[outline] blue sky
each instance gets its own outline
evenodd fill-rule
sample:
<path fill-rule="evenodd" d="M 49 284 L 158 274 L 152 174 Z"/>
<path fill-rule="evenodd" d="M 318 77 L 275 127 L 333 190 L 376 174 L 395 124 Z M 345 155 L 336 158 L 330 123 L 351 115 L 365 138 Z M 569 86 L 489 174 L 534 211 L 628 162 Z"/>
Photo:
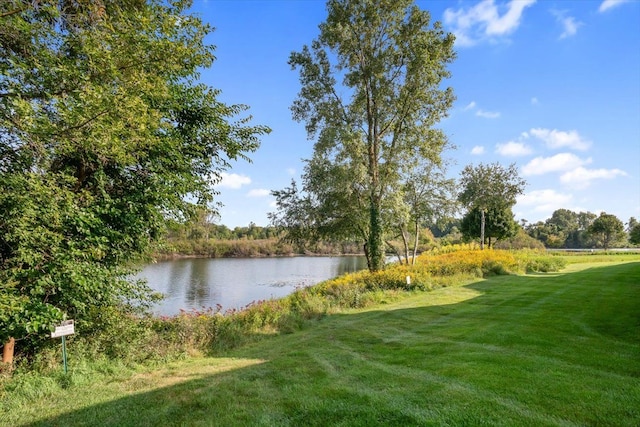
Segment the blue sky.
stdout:
<path fill-rule="evenodd" d="M 547 219 L 556 208 L 614 214 L 626 223 L 631 216 L 640 218 L 640 1 L 634 0 L 512 0 L 422 1 L 416 3 L 456 36 L 457 59 L 451 66 L 452 78 L 445 83 L 454 89 L 457 99 L 448 117 L 439 124 L 457 148 L 443 154 L 453 162 L 448 174 L 454 178 L 465 165 L 498 162 L 505 165 L 515 163 L 528 185 L 513 210 L 517 219 L 532 222 Z M 300 88 L 297 73 L 286 64 L 290 53 L 308 44 L 318 35 L 318 25 L 326 19 L 325 1 L 308 0 L 194 0 L 193 11 L 216 29 L 206 41 L 216 46 L 216 61 L 210 69 L 202 70 L 201 81 L 222 91 L 220 99 L 229 104 L 248 104 L 254 123 L 271 126 L 273 133 L 262 138 L 261 148 L 250 156 L 253 162 L 236 161 L 217 187 L 223 205 L 219 222 L 231 228 L 250 224 L 268 225 L 267 213 L 275 209 L 270 191 L 287 187 L 293 177 L 299 182 L 305 159 L 312 156 L 313 141 L 308 140 L 303 123 L 294 122 L 289 109 Z"/>

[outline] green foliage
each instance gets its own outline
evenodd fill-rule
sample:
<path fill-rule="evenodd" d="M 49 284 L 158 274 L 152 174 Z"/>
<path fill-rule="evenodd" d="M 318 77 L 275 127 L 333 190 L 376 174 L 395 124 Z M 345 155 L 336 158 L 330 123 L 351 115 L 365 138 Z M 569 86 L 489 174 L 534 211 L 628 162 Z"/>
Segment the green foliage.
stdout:
<path fill-rule="evenodd" d="M 298 191 L 294 182 L 290 188 L 275 193 L 279 211 L 271 217 L 277 225 L 287 227 L 292 241 L 330 236 L 334 239 L 359 239 L 364 246 L 371 271 L 381 270 L 384 263 L 384 236 L 406 210 L 402 197 L 396 197 L 402 190 L 404 174 L 422 161 L 440 165 L 440 154 L 447 144 L 446 135 L 433 127 L 447 112 L 454 100 L 451 88 L 443 89 L 441 83 L 450 74 L 446 67 L 455 58 L 453 35 L 444 32 L 440 23 L 430 24 L 430 13 L 420 10 L 412 1 L 332 0 L 327 3 L 328 17 L 320 26 L 320 35 L 308 46 L 291 54 L 289 64 L 298 69 L 302 88 L 292 107 L 294 119 L 305 122 L 308 135 L 316 138 L 313 156 L 306 164 L 302 190 Z"/>
<path fill-rule="evenodd" d="M 234 257 L 252 257 L 282 255 L 292 255 L 293 249 L 289 244 L 281 244 L 277 239 L 267 240 L 219 240 L 191 239 L 189 240 L 172 240 L 162 247 L 157 256 L 161 257 L 166 256 L 170 257 L 174 255 L 181 256 L 193 256 L 213 258 Z"/>
<path fill-rule="evenodd" d="M 174 222 L 168 225 L 167 236 L 167 240 L 194 240 L 205 239 L 228 240 L 260 240 L 278 238 L 282 234 L 278 228 L 270 226 L 264 227 L 251 223 L 247 226 L 238 226 L 231 229 L 224 225 L 213 223 L 216 214 L 211 209 L 203 207 L 199 207 L 196 215 L 187 221 L 179 222 Z"/>
<path fill-rule="evenodd" d="M 594 220 L 588 229 L 589 233 L 597 238 L 599 245 L 606 250 L 624 238 L 624 224 L 616 216 L 602 212 L 598 218 Z"/>
<path fill-rule="evenodd" d="M 243 158 L 259 146 L 257 137 L 269 130 L 263 126 L 249 126 L 248 118 L 236 117 L 247 109 L 240 105 L 225 105 L 217 100 L 218 91 L 197 83 L 198 69 L 213 64 L 213 47 L 203 43 L 211 28 L 186 13 L 188 1 L 124 1 L 64 2 L 48 0 L 37 2 L 3 2 L 0 6 L 0 189 L 0 322 L 0 340 L 13 335 L 24 345 L 41 345 L 52 325 L 63 317 L 76 318 L 79 331 L 85 333 L 100 330 L 98 313 L 122 305 L 125 313 L 144 306 L 152 297 L 145 284 L 127 280 L 129 265 L 144 258 L 163 231 L 167 220 L 188 219 L 215 196 L 210 181 L 217 179 L 232 159 Z"/>
<path fill-rule="evenodd" d="M 427 267 L 434 276 L 443 276 L 461 274 L 472 274 L 479 278 L 485 275 L 506 274 L 515 274 L 527 272 L 543 272 L 558 271 L 566 265 L 564 259 L 548 255 L 541 251 L 531 250 L 519 250 L 515 251 L 497 250 L 481 251 L 477 250 L 477 245 L 467 246 L 466 245 L 444 247 L 419 256 L 419 262 Z"/>
<path fill-rule="evenodd" d="M 516 202 L 516 197 L 523 192 L 527 182 L 519 177 L 514 163 L 506 168 L 497 163 L 486 165 L 481 163 L 476 166 L 468 165 L 462 170 L 459 184 L 462 189 L 458 195 L 458 201 L 468 209 L 464 230 L 461 224 L 461 231 L 469 237 L 479 236 L 481 248 L 484 248 L 486 236 L 491 237 L 491 233 L 498 238 L 514 236 L 516 228 L 510 214 L 511 209 Z M 485 214 L 490 212 L 496 220 L 493 228 L 488 230 L 485 226 L 487 220 Z M 476 223 L 472 224 L 472 218 Z"/>
<path fill-rule="evenodd" d="M 497 241 L 516 236 L 518 231 L 519 227 L 513 218 L 513 214 L 510 207 L 491 207 L 485 209 L 484 218 L 485 223 L 484 230 L 484 237 L 490 249 L 492 245 L 492 238 Z M 481 226 L 482 216 L 480 208 L 476 207 L 469 211 L 462 219 L 460 226 L 460 230 L 465 238 L 469 240 L 481 239 Z"/>
<path fill-rule="evenodd" d="M 637 224 L 630 230 L 629 235 L 629 242 L 632 244 L 636 245 L 640 245 L 640 224 Z"/>
<path fill-rule="evenodd" d="M 486 165 L 481 163 L 476 166 L 468 165 L 462 170 L 459 184 L 461 188 L 458 199 L 463 205 L 470 209 L 478 208 L 486 210 L 491 208 L 498 209 L 515 205 L 517 196 L 523 193 L 526 181 L 520 178 L 515 163 L 506 168 L 498 163 L 494 163 Z"/>
<path fill-rule="evenodd" d="M 564 258 L 548 256 L 544 256 L 534 253 L 533 253 L 526 256 L 523 262 L 525 266 L 525 271 L 529 273 L 542 272 L 540 273 L 555 272 L 559 271 L 568 264 Z"/>
<path fill-rule="evenodd" d="M 213 258 L 284 256 L 312 254 L 317 255 L 341 255 L 361 253 L 361 248 L 354 243 L 348 242 L 320 242 L 305 245 L 301 249 L 284 240 L 273 239 L 255 239 L 251 240 L 245 239 L 231 240 L 197 239 L 172 239 L 157 248 L 154 257 L 159 258 L 167 258 L 185 256 L 192 256 Z"/>
<path fill-rule="evenodd" d="M 453 195 L 456 191 L 455 180 L 446 178 L 444 165 L 435 165 L 430 160 L 425 162 L 416 162 L 414 168 L 406 173 L 401 191 L 396 194 L 396 198 L 403 198 L 396 201 L 392 225 L 397 231 L 402 241 L 402 251 L 395 245 L 390 245 L 397 254 L 400 259 L 404 258 L 404 263 L 409 264 L 415 263 L 415 255 L 433 246 L 433 235 L 430 230 L 425 231 L 420 229 L 425 225 L 435 224 L 441 218 L 453 215 L 458 208 Z M 405 208 L 396 208 L 404 203 Z M 410 262 L 410 252 L 412 256 Z"/>
<path fill-rule="evenodd" d="M 545 221 L 527 225 L 526 228 L 528 234 L 532 237 L 544 243 L 545 246 L 551 248 L 590 248 L 594 246 L 595 242 L 588 232 L 588 228 L 598 216 L 590 212 L 582 212 L 576 213 L 566 209 L 559 209 L 553 212 L 552 216 Z"/>
<path fill-rule="evenodd" d="M 540 241 L 528 235 L 525 230 L 518 226 L 517 234 L 513 236 L 496 242 L 493 246 L 496 249 L 518 250 L 523 249 L 529 249 L 544 250 L 545 248 L 544 244 Z"/>

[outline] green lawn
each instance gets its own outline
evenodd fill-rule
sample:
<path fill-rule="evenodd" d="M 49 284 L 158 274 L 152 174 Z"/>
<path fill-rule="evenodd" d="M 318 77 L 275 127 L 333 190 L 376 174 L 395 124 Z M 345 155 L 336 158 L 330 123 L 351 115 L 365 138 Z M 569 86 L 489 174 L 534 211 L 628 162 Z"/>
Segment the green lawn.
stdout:
<path fill-rule="evenodd" d="M 82 380 L 82 373 L 71 374 L 72 384 L 66 388 L 48 386 L 29 395 L 22 387 L 18 398 L 5 394 L 0 421 L 1 425 L 118 426 L 295 426 L 306 425 L 329 426 L 415 425 L 424 426 L 534 426 L 557 425 L 640 426 L 640 262 L 621 263 L 574 264 L 561 273 L 520 276 L 500 276 L 459 287 L 446 288 L 416 295 L 393 304 L 331 316 L 298 333 L 268 338 L 225 354 L 219 358 L 197 358 L 144 373 L 104 375 L 94 385 Z"/>

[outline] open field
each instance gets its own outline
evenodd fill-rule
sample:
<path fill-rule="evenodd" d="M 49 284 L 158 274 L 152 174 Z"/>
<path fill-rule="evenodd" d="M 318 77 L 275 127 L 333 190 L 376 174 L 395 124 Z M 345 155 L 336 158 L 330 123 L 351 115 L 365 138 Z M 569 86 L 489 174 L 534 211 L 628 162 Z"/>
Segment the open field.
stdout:
<path fill-rule="evenodd" d="M 461 286 L 419 293 L 398 302 L 326 317 L 301 331 L 268 338 L 213 358 L 196 358 L 152 370 L 134 372 L 106 367 L 103 375 L 84 375 L 80 367 L 67 377 L 42 378 L 14 385 L 3 394 L 0 425 L 120 426 L 169 425 L 200 426 L 399 425 L 581 426 L 585 425 L 640 426 L 640 261 L 631 262 L 570 264 L 563 272 L 518 276 L 498 276 Z"/>

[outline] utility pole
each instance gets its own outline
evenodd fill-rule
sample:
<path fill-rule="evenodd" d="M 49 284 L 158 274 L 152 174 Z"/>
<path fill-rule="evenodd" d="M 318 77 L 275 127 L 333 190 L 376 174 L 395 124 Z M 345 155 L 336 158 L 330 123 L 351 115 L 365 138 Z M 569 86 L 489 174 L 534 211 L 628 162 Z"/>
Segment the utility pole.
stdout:
<path fill-rule="evenodd" d="M 481 210 L 481 224 L 480 249 L 482 250 L 484 249 L 485 233 L 485 210 L 483 207 Z"/>

